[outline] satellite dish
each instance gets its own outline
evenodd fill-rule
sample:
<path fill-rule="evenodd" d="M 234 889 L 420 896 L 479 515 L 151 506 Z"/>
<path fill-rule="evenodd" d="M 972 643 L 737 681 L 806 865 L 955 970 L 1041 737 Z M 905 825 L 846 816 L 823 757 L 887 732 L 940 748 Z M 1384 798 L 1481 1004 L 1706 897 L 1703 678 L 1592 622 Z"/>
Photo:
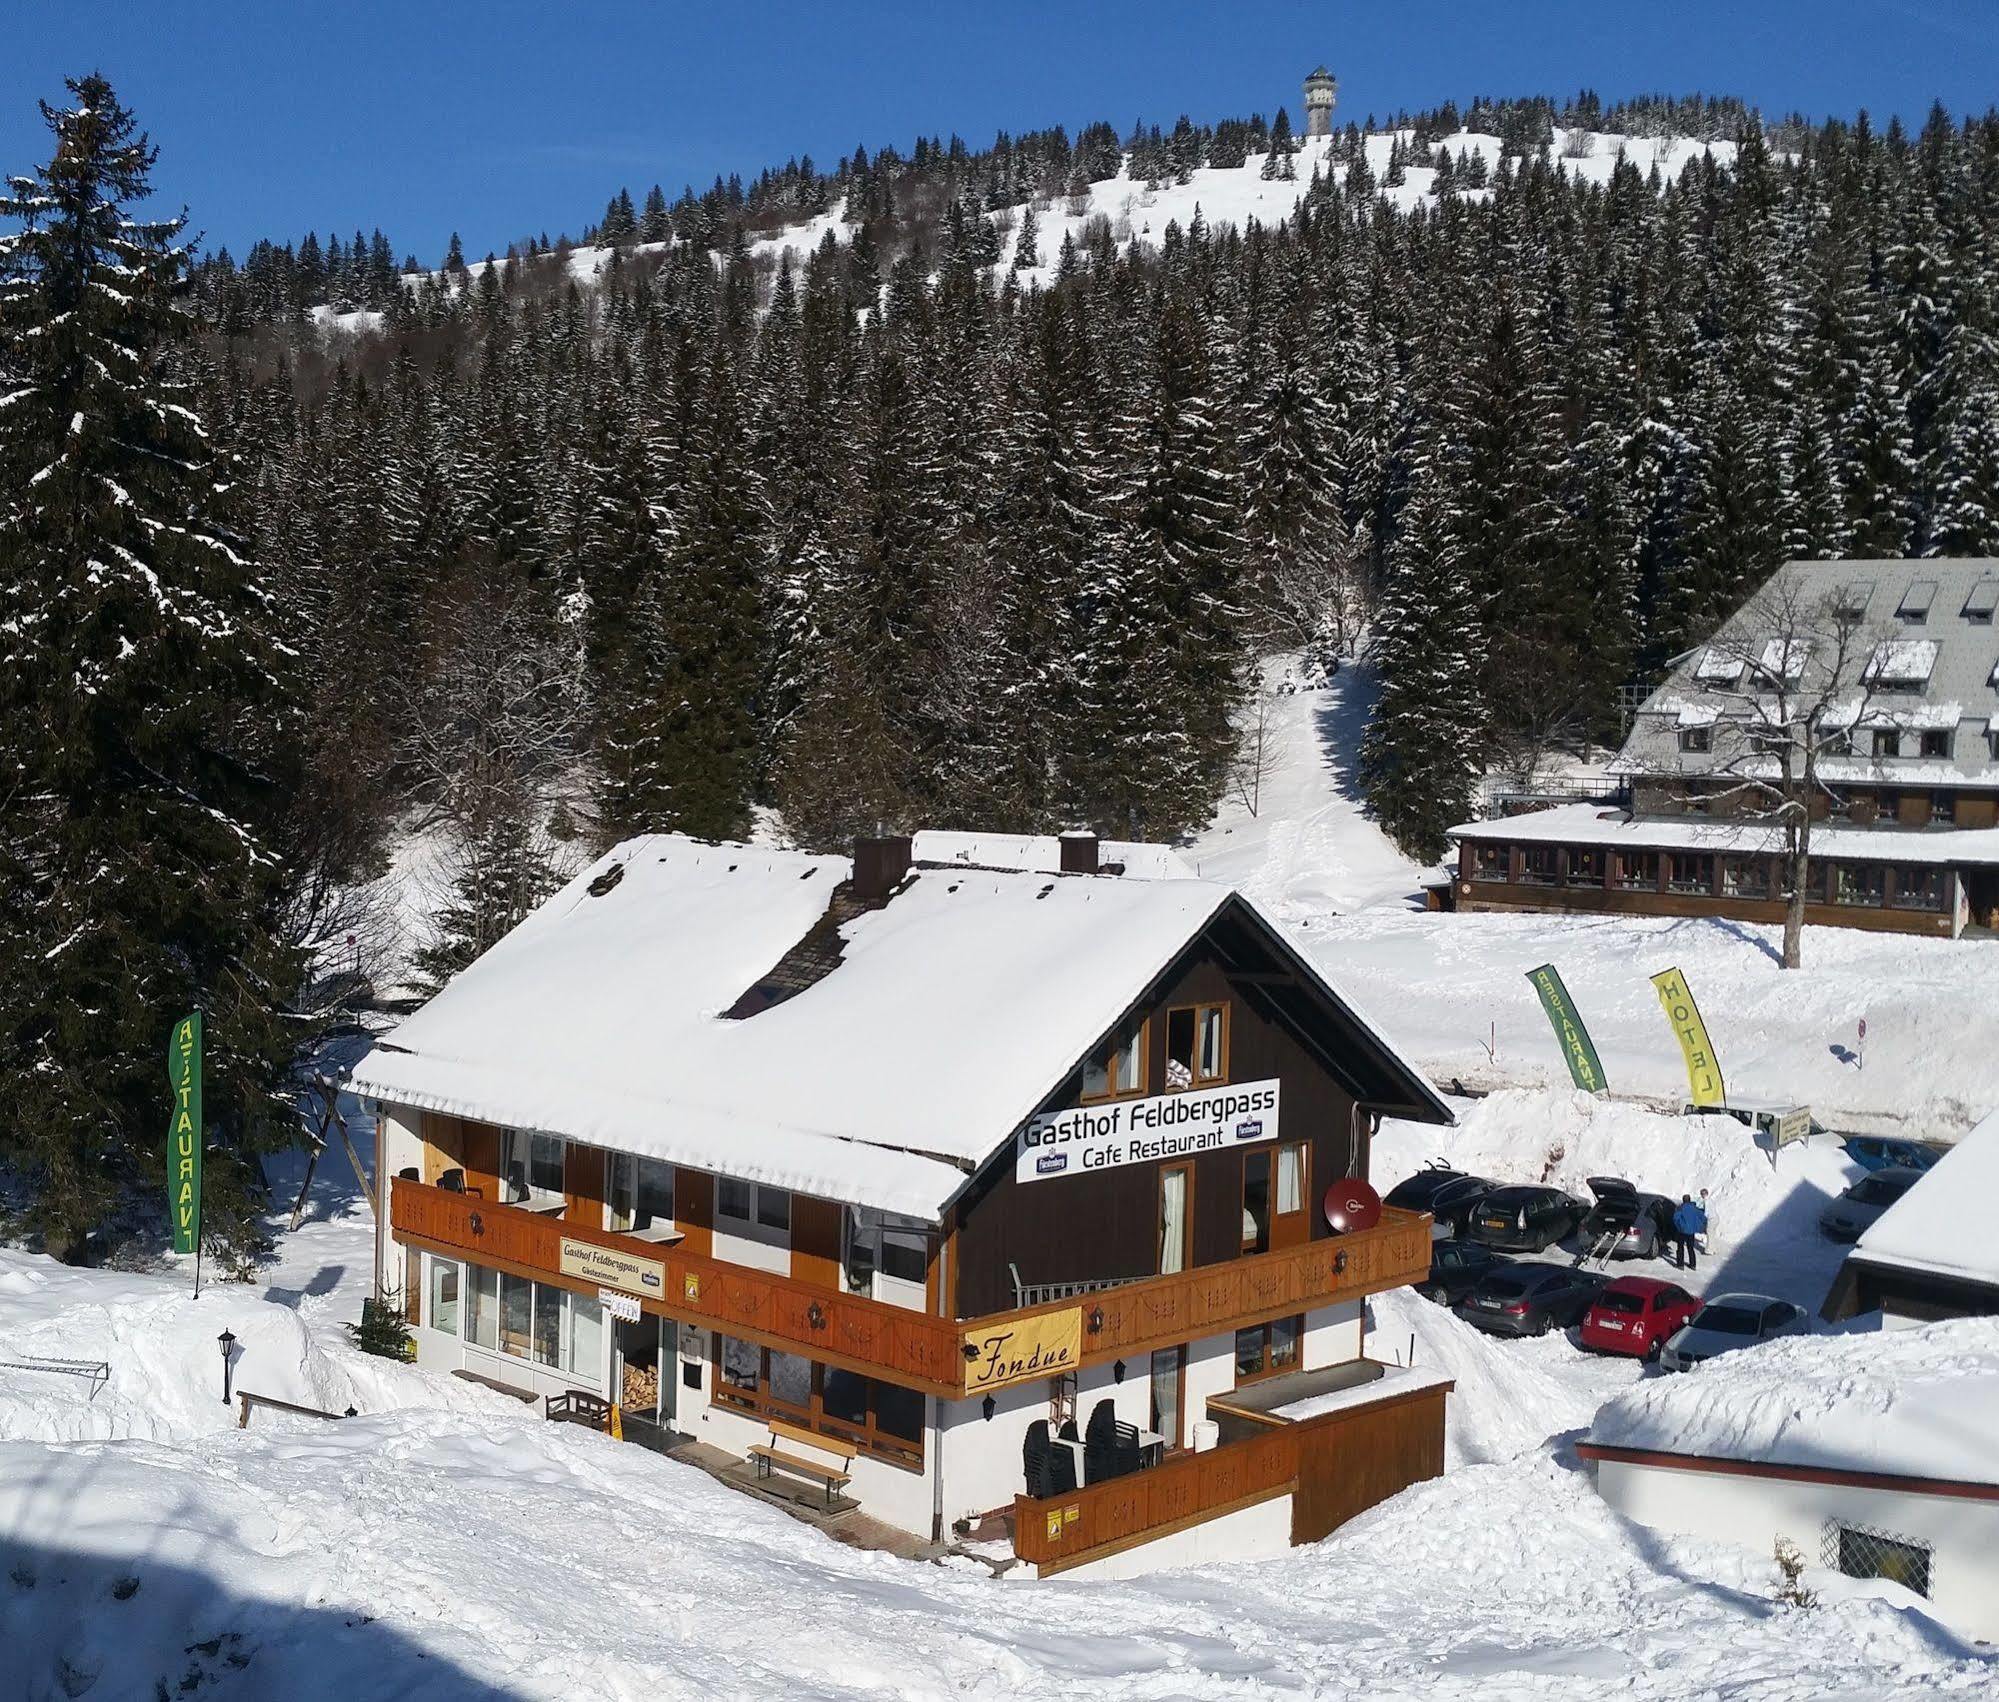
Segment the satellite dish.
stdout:
<path fill-rule="evenodd" d="M 1382 1201 L 1378 1193 L 1367 1181 L 1357 1178 L 1346 1178 L 1334 1182 L 1326 1191 L 1323 1208 L 1327 1223 L 1335 1235 L 1371 1228 L 1380 1222 L 1383 1210 Z"/>

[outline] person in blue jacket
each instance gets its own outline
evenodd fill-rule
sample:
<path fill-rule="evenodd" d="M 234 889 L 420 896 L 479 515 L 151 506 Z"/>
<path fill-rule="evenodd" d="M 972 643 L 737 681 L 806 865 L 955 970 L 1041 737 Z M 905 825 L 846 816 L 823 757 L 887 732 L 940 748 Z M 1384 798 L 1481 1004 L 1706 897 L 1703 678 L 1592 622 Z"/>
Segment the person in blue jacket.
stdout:
<path fill-rule="evenodd" d="M 1709 1223 L 1705 1210 L 1688 1195 L 1683 1195 L 1681 1202 L 1674 1212 L 1672 1220 L 1675 1246 L 1675 1264 L 1677 1268 L 1692 1270 L 1697 1267 L 1697 1237 L 1704 1233 Z"/>

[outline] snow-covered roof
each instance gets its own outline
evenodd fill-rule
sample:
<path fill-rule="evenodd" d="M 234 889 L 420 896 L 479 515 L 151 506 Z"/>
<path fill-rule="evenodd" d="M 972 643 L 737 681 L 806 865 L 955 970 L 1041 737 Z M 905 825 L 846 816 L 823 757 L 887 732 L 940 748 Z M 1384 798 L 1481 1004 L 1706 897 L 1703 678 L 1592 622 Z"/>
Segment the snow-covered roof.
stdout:
<path fill-rule="evenodd" d="M 1743 855 L 1775 854 L 1783 849 L 1782 828 L 1767 822 L 1696 816 L 1639 817 L 1589 804 L 1568 804 L 1508 817 L 1462 824 L 1447 830 L 1452 839 L 1485 842 L 1603 845 L 1630 850 L 1688 850 Z M 1811 843 L 1813 858 L 1937 865 L 1987 865 L 1999 863 L 1999 828 L 1920 832 L 1891 828 L 1878 829 L 1820 824 L 1813 828 Z"/>
<path fill-rule="evenodd" d="M 1852 1256 L 1864 1262 L 1999 1284 L 1999 1237 L 1994 1234 L 1993 1212 L 1999 1205 L 1999 1111 L 1995 1111 L 1966 1134 L 1923 1178 L 1861 1234 Z"/>
<path fill-rule="evenodd" d="M 1598 1410 L 1589 1440 L 1599 1445 L 1752 1462 L 1987 1484 L 1999 1483 L 1999 1344 L 1999 1318 L 1971 1318 L 1903 1330 L 1786 1338 L 1714 1357 L 1686 1375 L 1645 1380 Z"/>
<path fill-rule="evenodd" d="M 916 867 L 888 903 L 843 923 L 837 964 L 799 991 L 744 1018 L 726 1014 L 819 924 L 850 867 L 846 859 L 650 835 L 627 842 L 593 864 L 393 1032 L 354 1069 L 352 1091 L 381 1100 L 547 1133 L 934 1221 L 967 1180 L 1061 1084 L 1080 1059 L 1235 895 L 1214 882 Z M 1328 988 L 1324 994 L 1380 1048 L 1374 1065 L 1412 1081 L 1396 1099 L 1435 1095 L 1415 1069 Z M 1322 985 L 1300 959 L 1300 979 Z"/>
<path fill-rule="evenodd" d="M 913 835 L 913 855 L 915 862 L 1053 873 L 1061 869 L 1060 837 L 1053 835 L 1010 835 L 925 829 Z M 1098 848 L 1100 865 L 1121 867 L 1125 879 L 1194 879 L 1196 871 L 1170 847 L 1155 843 L 1101 840 Z"/>

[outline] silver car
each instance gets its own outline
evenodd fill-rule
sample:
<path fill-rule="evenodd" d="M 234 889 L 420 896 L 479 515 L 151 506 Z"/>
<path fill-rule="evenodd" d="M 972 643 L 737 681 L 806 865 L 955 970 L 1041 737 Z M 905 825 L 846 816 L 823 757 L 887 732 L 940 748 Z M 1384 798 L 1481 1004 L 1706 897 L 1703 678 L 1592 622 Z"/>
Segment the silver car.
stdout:
<path fill-rule="evenodd" d="M 1819 1225 L 1822 1233 L 1836 1242 L 1852 1243 L 1923 1177 L 1924 1172 L 1907 1166 L 1891 1166 L 1870 1173 L 1852 1184 L 1820 1214 Z"/>
<path fill-rule="evenodd" d="M 1699 1312 L 1667 1341 L 1660 1355 L 1660 1366 L 1669 1371 L 1684 1371 L 1706 1359 L 1780 1336 L 1802 1333 L 1808 1325 L 1807 1312 L 1792 1303 L 1764 1295 L 1737 1293 L 1708 1298 Z"/>

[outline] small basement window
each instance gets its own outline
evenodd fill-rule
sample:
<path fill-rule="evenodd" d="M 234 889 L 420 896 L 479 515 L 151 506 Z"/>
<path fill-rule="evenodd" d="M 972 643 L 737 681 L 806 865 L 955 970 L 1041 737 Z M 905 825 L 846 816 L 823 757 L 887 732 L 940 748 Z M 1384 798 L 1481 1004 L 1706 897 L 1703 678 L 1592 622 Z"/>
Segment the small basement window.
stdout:
<path fill-rule="evenodd" d="M 1827 1566 L 1853 1578 L 1888 1580 L 1926 1598 L 1930 1596 L 1933 1552 L 1930 1547 L 1874 1528 L 1828 1521 L 1824 1531 L 1823 1558 Z"/>
<path fill-rule="evenodd" d="M 1093 1052 L 1084 1065 L 1081 1096 L 1085 1101 L 1133 1095 L 1143 1092 L 1145 1084 L 1145 1020 L 1140 1018 L 1129 1023 Z"/>
<path fill-rule="evenodd" d="M 1167 1016 L 1167 1051 L 1166 1086 L 1169 1090 L 1216 1085 L 1227 1079 L 1227 1006 L 1219 1003 L 1175 1008 Z"/>

